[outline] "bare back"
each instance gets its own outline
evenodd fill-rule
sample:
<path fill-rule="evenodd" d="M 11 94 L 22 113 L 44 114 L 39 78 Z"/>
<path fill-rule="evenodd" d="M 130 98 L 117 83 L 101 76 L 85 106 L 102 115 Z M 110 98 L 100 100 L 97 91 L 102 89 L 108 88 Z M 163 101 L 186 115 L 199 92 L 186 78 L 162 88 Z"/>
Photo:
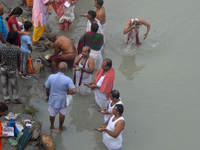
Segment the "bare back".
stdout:
<path fill-rule="evenodd" d="M 64 36 L 61 36 L 57 37 L 57 38 L 54 44 L 54 49 L 55 47 L 54 51 L 55 52 L 53 53 L 58 55 L 62 50 L 62 54 L 70 54 L 74 53 L 76 49 L 72 41 L 68 38 Z"/>
<path fill-rule="evenodd" d="M 99 9 L 96 9 L 96 18 L 100 21 L 101 25 L 105 24 L 106 22 L 106 17 L 105 8 L 103 6 Z"/>

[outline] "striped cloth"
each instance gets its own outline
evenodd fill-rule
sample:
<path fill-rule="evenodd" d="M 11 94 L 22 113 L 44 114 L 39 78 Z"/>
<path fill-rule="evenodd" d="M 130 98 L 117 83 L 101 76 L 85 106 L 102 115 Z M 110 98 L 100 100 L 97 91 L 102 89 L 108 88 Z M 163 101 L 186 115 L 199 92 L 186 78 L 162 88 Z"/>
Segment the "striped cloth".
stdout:
<path fill-rule="evenodd" d="M 78 55 L 82 53 L 82 49 L 84 46 L 88 46 L 92 49 L 96 51 L 99 51 L 100 50 L 104 43 L 104 39 L 102 34 L 100 33 L 93 33 L 89 31 L 90 32 L 86 32 L 79 40 L 78 47 L 77 46 Z"/>

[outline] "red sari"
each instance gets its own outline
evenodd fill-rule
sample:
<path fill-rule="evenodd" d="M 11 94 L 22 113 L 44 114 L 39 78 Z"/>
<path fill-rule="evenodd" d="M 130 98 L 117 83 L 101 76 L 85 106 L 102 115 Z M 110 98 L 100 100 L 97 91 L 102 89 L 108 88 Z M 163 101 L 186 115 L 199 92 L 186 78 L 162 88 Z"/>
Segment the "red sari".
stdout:
<path fill-rule="evenodd" d="M 59 26 L 60 30 L 63 30 L 68 31 L 68 30 L 74 19 L 73 18 L 74 14 L 71 14 L 72 16 L 64 14 L 65 12 L 65 10 L 66 12 L 68 8 L 64 5 L 66 1 L 70 4 L 70 7 L 73 8 L 75 7 L 75 3 L 73 4 L 70 3 L 71 2 L 75 0 L 58 0 L 57 4 L 55 1 L 52 5 L 52 6 L 54 10 L 58 16 L 59 20 Z"/>
<path fill-rule="evenodd" d="M 9 17 L 8 21 L 7 24 L 8 22 L 9 31 L 13 31 L 12 25 L 15 24 L 17 28 L 18 31 L 21 31 L 21 29 L 16 19 L 12 17 Z M 21 45 L 20 35 L 18 33 L 18 36 L 16 40 L 15 41 L 15 45 L 16 45 L 20 47 Z"/>

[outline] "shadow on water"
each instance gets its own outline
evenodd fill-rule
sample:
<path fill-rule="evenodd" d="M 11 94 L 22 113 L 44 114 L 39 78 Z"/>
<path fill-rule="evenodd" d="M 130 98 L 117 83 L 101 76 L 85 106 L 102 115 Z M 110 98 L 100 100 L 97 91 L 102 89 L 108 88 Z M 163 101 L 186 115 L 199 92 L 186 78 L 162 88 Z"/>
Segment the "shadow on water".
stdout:
<path fill-rule="evenodd" d="M 118 67 L 120 68 L 118 68 L 121 73 L 125 76 L 127 80 L 133 80 L 137 72 L 142 70 L 143 67 L 144 69 L 144 66 L 143 65 L 137 66 L 135 60 L 135 55 L 131 56 L 123 56 L 122 54 L 122 64 Z"/>

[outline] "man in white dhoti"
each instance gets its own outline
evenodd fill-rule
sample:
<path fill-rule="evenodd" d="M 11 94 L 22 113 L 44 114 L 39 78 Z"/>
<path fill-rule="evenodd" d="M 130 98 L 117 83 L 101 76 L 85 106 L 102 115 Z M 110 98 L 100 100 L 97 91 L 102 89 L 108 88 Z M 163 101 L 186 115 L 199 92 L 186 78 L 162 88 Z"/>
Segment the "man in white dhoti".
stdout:
<path fill-rule="evenodd" d="M 115 72 L 112 66 L 112 60 L 108 58 L 105 58 L 102 63 L 102 67 L 97 73 L 95 77 L 95 80 L 89 83 L 89 87 L 93 90 L 94 90 L 95 98 L 95 100 L 99 107 L 102 109 L 106 107 L 107 107 L 108 104 L 110 99 L 110 93 L 112 90 L 114 82 L 115 76 Z"/>
<path fill-rule="evenodd" d="M 91 75 L 93 74 L 94 68 L 94 62 L 93 58 L 89 56 L 90 52 L 90 48 L 88 46 L 84 46 L 82 50 L 82 54 L 78 55 L 78 56 L 74 62 L 73 67 L 74 65 L 74 83 L 76 86 L 77 91 L 83 95 L 86 95 L 90 93 L 90 87 L 89 89 L 88 85 L 91 81 Z"/>
<path fill-rule="evenodd" d="M 123 116 L 122 116 L 124 108 L 123 105 L 119 104 L 116 104 L 113 109 L 113 115 L 111 115 L 111 116 L 105 124 L 100 126 L 96 131 L 103 132 L 103 141 L 106 146 L 109 150 L 120 150 L 122 146 L 122 140 L 123 142 L 122 135 L 125 125 L 125 121 Z"/>
<path fill-rule="evenodd" d="M 102 33 L 104 36 L 104 44 L 106 41 L 106 16 L 105 9 L 103 5 L 104 1 L 102 0 L 95 0 L 94 5 L 96 8 L 96 18 L 98 19 L 102 26 L 102 32 L 104 33 Z"/>
<path fill-rule="evenodd" d="M 133 43 L 140 45 L 143 44 L 139 42 L 139 35 L 138 37 L 139 31 L 139 27 L 143 25 L 147 26 L 147 31 L 144 35 L 144 40 L 145 40 L 150 29 L 150 24 L 143 20 L 144 19 L 139 19 L 135 18 L 137 19 L 131 19 L 127 22 L 125 27 L 123 33 L 125 37 L 125 41 L 127 45 L 131 45 Z"/>
<path fill-rule="evenodd" d="M 99 27 L 97 33 L 99 33 L 103 34 L 101 23 L 99 21 L 96 17 L 96 12 L 92 10 L 89 10 L 87 14 L 88 22 L 87 23 L 86 32 L 91 31 L 91 27 L 92 23 L 97 23 Z"/>

